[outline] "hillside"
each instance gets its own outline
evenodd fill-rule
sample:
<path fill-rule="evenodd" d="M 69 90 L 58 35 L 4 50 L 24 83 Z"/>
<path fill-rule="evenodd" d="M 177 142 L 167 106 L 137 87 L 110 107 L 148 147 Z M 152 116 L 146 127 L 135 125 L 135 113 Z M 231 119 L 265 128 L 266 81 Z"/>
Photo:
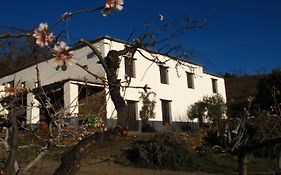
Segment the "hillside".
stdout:
<path fill-rule="evenodd" d="M 266 74 L 262 74 L 264 75 L 259 75 L 247 76 L 237 77 L 225 78 L 225 82 L 227 99 L 227 103 L 229 108 L 231 108 L 230 115 L 239 115 L 239 113 L 244 110 L 243 109 L 244 105 L 247 104 L 247 98 L 250 96 L 256 96 L 258 93 L 257 86 L 260 80 L 261 80 L 268 77 L 270 75 Z"/>

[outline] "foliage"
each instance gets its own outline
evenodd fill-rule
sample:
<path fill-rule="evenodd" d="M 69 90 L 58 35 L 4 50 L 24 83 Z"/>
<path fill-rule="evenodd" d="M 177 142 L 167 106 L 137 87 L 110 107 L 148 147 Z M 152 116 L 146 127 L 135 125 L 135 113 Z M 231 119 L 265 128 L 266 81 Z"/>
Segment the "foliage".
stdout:
<path fill-rule="evenodd" d="M 226 105 L 222 96 L 218 94 L 211 96 L 204 96 L 202 100 L 190 106 L 187 113 L 188 117 L 193 120 L 193 119 L 198 118 L 199 122 L 199 125 L 203 123 L 203 117 L 205 117 L 214 124 L 217 125 L 225 115 L 226 113 Z"/>
<path fill-rule="evenodd" d="M 147 122 L 150 118 L 151 119 L 155 118 L 155 114 L 154 110 L 155 108 L 156 102 L 154 98 L 155 98 L 156 94 L 155 92 L 150 92 L 146 93 L 144 92 L 140 92 L 140 95 L 141 93 L 140 99 L 142 103 L 143 104 L 141 109 L 140 112 L 140 118 L 141 118 L 143 122 Z M 153 97 L 153 99 L 150 98 L 151 94 Z"/>
<path fill-rule="evenodd" d="M 147 131 L 154 131 L 154 128 L 148 123 L 149 119 L 151 119 L 155 118 L 155 111 L 154 113 L 156 103 L 155 99 L 156 93 L 154 92 L 140 92 L 141 96 L 140 95 L 140 99 L 142 103 L 142 107 L 140 111 L 140 117 L 142 121 L 142 131 L 146 132 Z M 151 97 L 152 95 L 152 99 Z"/>
<path fill-rule="evenodd" d="M 194 154 L 192 147 L 189 143 L 188 138 L 184 136 L 179 134 L 167 133 L 157 133 L 154 139 L 146 141 L 137 141 L 133 143 L 130 149 L 125 150 L 125 154 L 128 160 L 129 160 L 140 165 L 156 167 L 162 167 L 171 168 L 182 167 L 185 165 L 191 165 Z"/>
<path fill-rule="evenodd" d="M 258 94 L 256 100 L 259 105 L 262 109 L 263 110 L 270 111 L 275 110 L 271 108 L 277 103 L 273 100 L 281 101 L 281 93 L 280 95 L 281 87 L 281 71 L 279 70 L 273 70 L 273 71 L 269 76 L 262 79 L 258 82 L 257 86 Z"/>
<path fill-rule="evenodd" d="M 34 39 L 26 38 L 28 39 L 16 40 L 10 39 L 6 39 L 4 42 L 0 40 L 0 49 L 1 47 L 0 56 L 0 70 L 1 68 L 0 76 L 3 76 L 12 72 L 20 69 L 30 65 L 31 64 L 42 61 L 42 60 L 47 58 L 51 56 L 51 54 L 49 50 L 45 48 L 43 48 L 34 43 Z"/>
<path fill-rule="evenodd" d="M 99 127 L 101 126 L 101 122 L 102 122 L 101 118 L 95 115 L 93 115 L 88 118 L 89 124 L 90 126 L 94 128 Z"/>

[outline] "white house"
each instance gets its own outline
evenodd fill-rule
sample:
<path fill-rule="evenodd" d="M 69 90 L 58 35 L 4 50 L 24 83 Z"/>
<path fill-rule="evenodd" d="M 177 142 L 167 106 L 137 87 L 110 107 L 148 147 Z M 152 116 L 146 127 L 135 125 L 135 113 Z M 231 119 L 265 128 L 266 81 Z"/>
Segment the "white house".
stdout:
<path fill-rule="evenodd" d="M 120 66 L 118 76 L 122 81 L 129 77 L 131 78 L 130 86 L 143 86 L 148 85 L 156 94 L 156 106 L 155 110 L 156 118 L 151 120 L 157 128 L 166 127 L 165 124 L 175 124 L 181 122 L 188 122 L 186 112 L 189 106 L 202 99 L 203 96 L 219 93 L 226 99 L 225 84 L 223 78 L 204 71 L 201 65 L 148 50 L 141 50 L 134 55 L 134 60 L 132 64 L 128 64 L 125 58 L 121 58 Z M 95 92 L 103 90 L 106 94 L 106 103 L 105 107 L 107 122 L 108 125 L 113 124 L 116 118 L 116 113 L 112 102 L 108 93 L 108 88 L 103 85 L 100 81 L 77 65 L 69 66 L 66 71 L 56 70 L 56 64 L 53 58 L 52 58 L 37 64 L 40 73 L 39 77 L 42 86 L 47 88 L 56 87 L 54 91 L 61 92 L 65 111 L 64 118 L 74 118 L 84 111 L 79 110 L 82 104 L 79 103 L 81 89 L 88 87 L 92 88 Z M 0 78 L 0 83 L 7 88 L 12 87 L 20 87 L 28 89 L 35 89 L 38 85 L 38 75 L 36 69 L 36 64 L 18 71 L 12 74 Z M 141 108 L 140 97 L 139 93 L 143 89 L 135 88 L 128 88 L 121 92 L 129 107 L 130 115 L 129 129 L 134 130 L 139 130 L 140 123 L 139 112 Z M 74 51 L 74 57 L 80 65 L 89 71 L 101 77 L 105 77 L 105 73 L 98 59 L 87 46 L 81 46 Z M 104 57 L 111 50 L 120 50 L 124 48 L 125 42 L 108 37 L 102 37 L 92 41 L 92 42 L 99 50 Z M 27 123 L 33 124 L 38 122 L 41 115 L 38 111 L 40 103 L 34 94 L 28 93 L 26 98 L 27 114 Z M 166 63 L 163 65 L 159 65 L 144 58 L 144 56 L 151 59 L 156 58 Z M 60 95 L 57 92 L 56 96 Z"/>

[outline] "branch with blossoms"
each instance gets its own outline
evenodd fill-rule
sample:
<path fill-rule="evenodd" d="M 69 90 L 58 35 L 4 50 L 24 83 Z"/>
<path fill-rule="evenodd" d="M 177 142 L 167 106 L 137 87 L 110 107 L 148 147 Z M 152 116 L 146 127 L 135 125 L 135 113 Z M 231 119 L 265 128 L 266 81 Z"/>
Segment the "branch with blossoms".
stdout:
<path fill-rule="evenodd" d="M 104 6 L 96 8 L 92 8 L 88 9 L 80 10 L 73 12 L 65 12 L 54 24 L 50 26 L 46 23 L 40 23 L 38 27 L 31 33 L 27 33 L 23 32 L 15 34 L 0 34 L 0 39 L 11 38 L 32 37 L 35 39 L 35 43 L 40 46 L 43 47 L 49 48 L 55 57 L 55 59 L 58 65 L 57 69 L 67 70 L 67 65 L 74 65 L 76 62 L 74 58 L 73 57 L 73 52 L 71 47 L 67 45 L 64 41 L 58 41 L 56 44 L 55 41 L 56 41 L 54 33 L 50 31 L 57 26 L 60 23 L 64 21 L 73 16 L 81 14 L 99 11 L 103 14 L 101 15 L 106 16 L 110 14 L 114 11 L 121 11 L 123 8 L 124 3 L 123 0 L 106 0 L 106 2 Z"/>

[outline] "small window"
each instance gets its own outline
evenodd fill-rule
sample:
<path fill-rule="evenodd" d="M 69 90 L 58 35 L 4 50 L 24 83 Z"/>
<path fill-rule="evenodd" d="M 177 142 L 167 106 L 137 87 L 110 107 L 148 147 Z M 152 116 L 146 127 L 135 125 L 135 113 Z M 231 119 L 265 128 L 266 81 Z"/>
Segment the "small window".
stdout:
<path fill-rule="evenodd" d="M 83 65 L 81 66 L 82 68 L 87 70 L 88 69 L 88 65 Z"/>
<path fill-rule="evenodd" d="M 159 65 L 160 71 L 160 80 L 162 84 L 169 84 L 168 71 L 168 67 L 160 66 Z"/>
<path fill-rule="evenodd" d="M 135 66 L 135 59 L 130 58 L 126 57 L 125 58 L 125 73 L 127 77 L 135 78 L 136 77 Z"/>
<path fill-rule="evenodd" d="M 95 53 L 94 52 L 90 52 L 92 53 L 87 54 L 87 59 L 91 59 L 95 57 Z"/>
<path fill-rule="evenodd" d="M 213 93 L 218 93 L 218 90 L 217 79 L 212 79 L 212 85 Z"/>
<path fill-rule="evenodd" d="M 194 73 L 191 73 L 187 72 L 187 84 L 188 88 L 194 89 L 195 88 L 194 83 Z"/>
<path fill-rule="evenodd" d="M 163 125 L 170 125 L 171 123 L 171 101 L 167 100 L 161 100 L 162 109 Z"/>

